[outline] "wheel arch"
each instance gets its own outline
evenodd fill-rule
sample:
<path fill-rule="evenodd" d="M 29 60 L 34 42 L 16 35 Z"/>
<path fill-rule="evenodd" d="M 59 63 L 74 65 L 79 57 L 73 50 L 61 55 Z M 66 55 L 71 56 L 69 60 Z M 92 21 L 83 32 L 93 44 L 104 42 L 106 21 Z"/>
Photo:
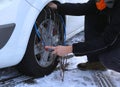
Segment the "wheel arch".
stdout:
<path fill-rule="evenodd" d="M 36 12 L 36 16 L 34 17 L 34 21 L 30 25 L 32 25 L 31 29 L 30 29 L 31 31 L 30 31 L 29 39 L 33 29 L 35 22 L 41 13 L 42 11 L 45 8 L 45 6 L 47 6 L 48 3 L 53 1 L 57 3 L 63 3 L 65 0 L 45 0 L 43 1 L 45 3 L 44 6 L 41 7 L 40 5 L 40 9 L 39 8 L 37 9 L 38 10 L 38 12 Z M 62 15 L 64 17 L 64 21 L 65 21 L 65 16 Z M 28 44 L 28 41 L 30 40 L 28 39 L 27 44 Z M 33 0 L 32 0 L 33 1 Z M 39 9 L 39 10 L 38 9 Z"/>

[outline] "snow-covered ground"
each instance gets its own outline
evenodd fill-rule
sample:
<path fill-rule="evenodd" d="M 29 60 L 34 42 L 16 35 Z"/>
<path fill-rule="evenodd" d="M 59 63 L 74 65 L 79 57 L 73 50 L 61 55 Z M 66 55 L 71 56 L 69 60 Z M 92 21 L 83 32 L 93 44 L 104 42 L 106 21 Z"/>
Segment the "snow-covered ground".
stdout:
<path fill-rule="evenodd" d="M 40 78 L 34 79 L 34 82 L 36 83 L 30 84 L 32 83 L 28 84 L 30 83 L 22 83 L 15 86 L 16 87 L 98 87 L 95 82 L 93 78 L 91 73 L 88 71 L 82 71 L 77 69 L 73 69 L 76 68 L 76 65 L 81 62 L 85 62 L 86 58 L 85 56 L 83 57 L 73 57 L 73 58 L 69 60 L 70 65 L 69 66 L 70 71 L 69 69 L 69 71 L 65 71 L 65 74 L 64 81 L 61 80 L 60 71 L 61 70 L 57 70 L 52 73 L 49 75 L 42 78 Z M 104 73 L 107 73 L 110 78 L 115 86 L 115 87 L 119 87 L 120 85 L 120 73 L 118 73 L 114 71 L 109 70 Z"/>

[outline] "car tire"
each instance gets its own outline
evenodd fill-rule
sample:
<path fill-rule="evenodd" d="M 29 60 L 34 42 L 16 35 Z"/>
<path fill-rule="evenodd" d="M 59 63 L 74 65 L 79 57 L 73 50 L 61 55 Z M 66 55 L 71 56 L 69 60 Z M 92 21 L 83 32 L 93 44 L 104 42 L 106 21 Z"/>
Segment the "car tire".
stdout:
<path fill-rule="evenodd" d="M 17 65 L 17 69 L 24 74 L 29 76 L 36 77 L 42 77 L 49 74 L 55 70 L 56 66 L 57 66 L 59 61 L 58 60 L 58 56 L 52 54 L 52 52 L 46 51 L 44 48 L 45 45 L 54 46 L 61 44 L 63 44 L 64 40 L 64 34 L 65 30 L 64 29 L 64 25 L 62 21 L 61 22 L 61 18 L 57 12 L 53 10 L 48 7 L 45 7 L 39 15 L 35 23 L 35 26 L 36 24 L 38 31 L 39 29 L 40 36 L 37 35 L 37 31 L 36 31 L 34 26 L 31 34 L 26 51 L 24 56 L 21 62 Z"/>

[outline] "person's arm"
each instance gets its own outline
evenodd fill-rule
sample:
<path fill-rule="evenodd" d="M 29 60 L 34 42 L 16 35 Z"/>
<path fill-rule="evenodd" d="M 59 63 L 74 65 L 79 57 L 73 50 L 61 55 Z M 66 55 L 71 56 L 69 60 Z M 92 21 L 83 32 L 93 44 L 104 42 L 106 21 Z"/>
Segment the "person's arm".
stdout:
<path fill-rule="evenodd" d="M 100 51 L 106 48 L 107 47 L 105 43 L 104 44 L 104 40 L 103 37 L 97 37 L 99 38 L 94 38 L 93 40 L 82 42 L 76 43 L 72 45 L 73 50 L 71 51 L 73 52 L 75 56 L 81 56 L 90 54 L 94 53 L 93 54 L 98 52 L 99 51 Z"/>
<path fill-rule="evenodd" d="M 88 2 L 84 3 L 70 3 L 58 4 L 57 6 L 58 12 L 63 14 L 66 15 L 73 15 L 77 16 L 89 14 L 94 14 L 98 12 L 96 11 L 98 11 L 96 7 L 95 0 L 89 0 Z"/>

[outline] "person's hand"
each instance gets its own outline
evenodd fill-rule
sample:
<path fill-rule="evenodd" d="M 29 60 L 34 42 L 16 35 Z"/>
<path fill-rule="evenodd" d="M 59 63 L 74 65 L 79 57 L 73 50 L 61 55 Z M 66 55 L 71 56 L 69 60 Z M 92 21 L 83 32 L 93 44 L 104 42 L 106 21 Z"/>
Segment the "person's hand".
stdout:
<path fill-rule="evenodd" d="M 57 4 L 56 4 L 52 2 L 51 1 L 48 5 L 49 7 L 53 9 L 57 9 Z"/>
<path fill-rule="evenodd" d="M 53 52 L 52 53 L 62 57 L 68 55 L 66 54 L 72 53 L 72 46 L 55 46 L 57 47 L 51 46 L 45 46 L 45 49 L 53 49 Z"/>

